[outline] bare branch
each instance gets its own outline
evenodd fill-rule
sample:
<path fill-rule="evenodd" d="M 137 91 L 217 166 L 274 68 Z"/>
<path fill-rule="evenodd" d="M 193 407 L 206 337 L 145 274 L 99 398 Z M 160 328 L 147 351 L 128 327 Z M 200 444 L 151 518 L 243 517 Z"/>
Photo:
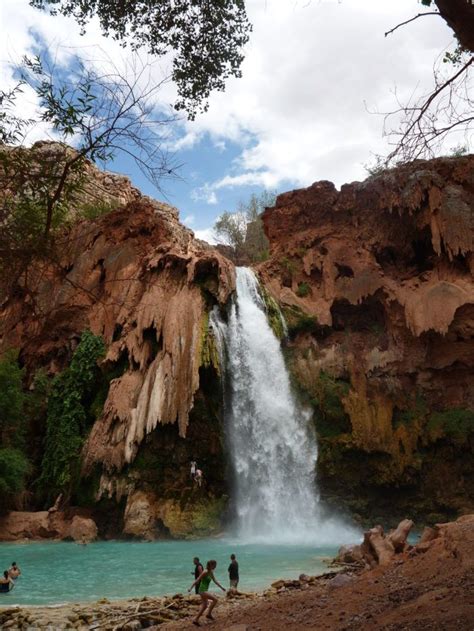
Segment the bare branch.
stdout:
<path fill-rule="evenodd" d="M 410 19 L 400 23 L 393 28 L 383 34 L 386 38 L 389 34 L 391 34 L 399 28 L 405 25 L 410 23 L 419 18 L 422 17 L 430 15 L 436 15 L 440 16 L 440 13 L 437 11 L 430 11 L 432 12 L 428 12 L 420 13 Z"/>

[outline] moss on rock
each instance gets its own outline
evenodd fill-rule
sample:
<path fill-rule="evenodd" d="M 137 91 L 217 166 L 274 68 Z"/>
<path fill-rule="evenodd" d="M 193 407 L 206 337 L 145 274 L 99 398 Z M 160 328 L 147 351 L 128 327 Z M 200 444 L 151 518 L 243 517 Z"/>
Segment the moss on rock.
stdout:
<path fill-rule="evenodd" d="M 205 498 L 194 501 L 188 501 L 184 507 L 178 500 L 164 500 L 157 505 L 157 510 L 156 515 L 161 521 L 166 529 L 168 530 L 171 537 L 179 539 L 194 539 L 217 534 L 222 530 L 222 519 L 227 507 L 227 496 L 222 496 L 218 498 Z"/>
<path fill-rule="evenodd" d="M 261 283 L 260 288 L 260 293 L 265 305 L 268 323 L 278 339 L 282 340 L 285 336 L 285 327 L 282 313 L 276 301 L 265 288 Z"/>

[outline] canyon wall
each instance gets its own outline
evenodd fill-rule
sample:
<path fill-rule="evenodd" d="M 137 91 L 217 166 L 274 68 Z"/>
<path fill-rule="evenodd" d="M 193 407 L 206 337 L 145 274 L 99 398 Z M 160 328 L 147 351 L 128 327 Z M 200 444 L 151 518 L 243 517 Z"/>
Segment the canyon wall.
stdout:
<path fill-rule="evenodd" d="M 408 516 L 433 522 L 474 509 L 474 333 L 473 234 L 474 160 L 473 156 L 412 163 L 342 187 L 339 192 L 327 181 L 281 195 L 262 217 L 271 248 L 270 258 L 258 266 L 271 321 L 282 342 L 295 387 L 312 410 L 319 443 L 318 484 L 324 499 L 336 506 L 344 505 L 361 522 Z M 92 220 L 81 219 L 80 209 L 71 208 L 73 220 L 58 240 L 55 257 L 35 262 L 26 278 L 0 306 L 0 353 L 17 348 L 26 391 L 35 393 L 35 376 L 42 370 L 48 381 L 66 372 L 86 330 L 102 338 L 106 349 L 94 389 L 88 395 L 88 420 L 82 432 L 78 483 L 57 500 L 53 513 L 63 508 L 66 526 L 76 517 L 96 521 L 99 536 L 160 537 L 190 537 L 219 532 L 225 519 L 229 493 L 218 354 L 208 326 L 209 311 L 216 305 L 225 308 L 235 288 L 234 266 L 223 253 L 198 240 L 179 221 L 177 209 L 141 195 L 129 182 L 88 165 L 87 188 L 79 204 L 107 204 L 104 215 Z M 46 411 L 28 426 L 28 455 L 32 464 L 27 490 L 17 498 L 18 513 L 11 513 L 1 529 L 13 538 L 34 536 L 39 527 L 45 536 L 57 536 L 60 517 L 48 518 L 36 528 L 21 510 L 47 510 L 56 498 L 38 490 L 46 438 Z M 206 477 L 201 489 L 189 479 L 189 461 L 197 460 Z M 289 335 L 285 338 L 276 302 L 285 315 Z M 50 151 L 51 146 L 40 144 L 36 151 Z"/>
<path fill-rule="evenodd" d="M 19 360 L 25 371 L 25 386 L 31 389 L 35 374 L 42 369 L 50 379 L 68 366 L 84 330 L 102 338 L 106 347 L 105 357 L 100 361 L 101 377 L 93 394 L 103 401 L 95 407 L 92 425 L 87 430 L 81 453 L 81 483 L 63 501 L 91 506 L 94 517 L 107 535 L 107 521 L 117 521 L 115 530 L 131 536 L 184 535 L 218 530 L 225 505 L 225 479 L 217 357 L 208 334 L 208 311 L 215 305 L 225 305 L 235 285 L 233 265 L 214 248 L 194 238 L 194 234 L 180 223 L 177 209 L 146 197 L 120 178 L 100 172 L 89 164 L 86 201 L 103 194 L 104 181 L 110 185 L 104 200 L 117 208 L 94 221 L 78 220 L 58 238 L 55 256 L 35 263 L 29 271 L 27 284 L 22 282 L 0 308 L 0 352 L 13 348 L 19 350 Z M 189 462 L 196 459 L 204 470 L 206 483 L 200 490 L 189 479 Z M 33 444 L 45 441 L 44 419 L 31 428 L 30 455 L 34 461 Z M 18 508 L 47 509 L 35 492 L 27 494 L 26 505 Z M 33 478 L 41 475 L 41 447 L 36 446 Z"/>
<path fill-rule="evenodd" d="M 383 518 L 385 513 L 427 517 L 432 520 L 474 509 L 474 250 L 474 156 L 418 161 L 368 178 L 365 182 L 344 185 L 338 192 L 331 182 L 317 182 L 308 188 L 280 194 L 274 208 L 268 208 L 262 217 L 271 249 L 270 259 L 259 266 L 259 274 L 269 293 L 280 304 L 288 323 L 290 339 L 286 351 L 296 386 L 312 409 L 319 438 L 318 480 L 324 497 L 336 505 L 345 503 L 353 514 Z"/>

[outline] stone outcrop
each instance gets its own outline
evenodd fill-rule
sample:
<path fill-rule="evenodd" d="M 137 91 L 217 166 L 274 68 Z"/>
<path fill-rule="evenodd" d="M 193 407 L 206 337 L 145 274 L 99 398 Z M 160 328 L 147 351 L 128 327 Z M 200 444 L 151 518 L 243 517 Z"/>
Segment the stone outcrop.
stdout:
<path fill-rule="evenodd" d="M 89 543 L 97 538 L 98 529 L 93 519 L 85 515 L 77 514 L 71 511 L 38 511 L 34 512 L 20 511 L 11 511 L 7 515 L 0 517 L 0 539 L 4 541 L 58 539 L 72 540 L 81 543 Z"/>
<path fill-rule="evenodd" d="M 163 466 L 159 458 L 166 452 L 170 469 L 171 498 L 179 498 L 189 482 L 188 463 L 192 457 L 207 458 L 211 467 L 222 453 L 221 429 L 216 419 L 219 403 L 214 408 L 212 437 L 205 441 L 188 439 L 191 412 L 196 418 L 196 428 L 206 436 L 203 426 L 207 423 L 205 387 L 218 398 L 219 382 L 208 329 L 208 313 L 214 305 L 224 306 L 235 287 L 234 265 L 207 243 L 195 239 L 193 233 L 180 223 L 177 209 L 141 195 L 126 179 L 103 173 L 89 164 L 85 201 L 99 199 L 118 208 L 94 220 L 76 220 L 56 242 L 55 256 L 43 262 L 38 260 L 28 273 L 28 286 L 19 286 L 9 299 L 0 305 L 0 349 L 17 348 L 29 382 L 40 367 L 51 377 L 67 367 L 83 331 L 87 329 L 102 337 L 108 348 L 100 368 L 109 385 L 105 400 L 89 433 L 82 452 L 82 475 L 94 479 L 96 501 L 102 496 L 119 498 L 139 489 L 145 475 L 151 477 L 150 469 Z M 157 453 L 146 455 L 154 458 L 153 465 L 141 470 L 134 465 L 139 449 L 145 450 L 155 432 Z M 169 495 L 162 495 L 167 478 L 162 475 L 155 488 L 163 499 L 170 499 Z M 214 467 L 221 477 L 215 482 L 221 492 L 224 482 L 218 465 Z M 35 146 L 34 151 L 50 151 L 55 145 Z M 173 478 L 172 465 L 178 470 L 179 483 Z M 206 491 L 211 492 L 214 481 L 209 477 Z"/>
<path fill-rule="evenodd" d="M 51 175 L 56 173 L 60 174 L 65 161 L 77 155 L 76 151 L 68 145 L 52 141 L 38 141 L 30 148 L 1 145 L 0 150 L 0 197 L 11 194 L 11 181 L 21 185 L 24 190 L 37 185 L 37 179 L 51 179 Z M 90 161 L 85 160 L 81 173 L 75 176 L 80 182 L 78 190 L 70 195 L 72 202 L 68 210 L 71 218 L 80 217 L 85 211 L 99 208 L 103 211 L 125 206 L 143 197 L 139 190 L 131 184 L 129 178 L 115 173 L 99 170 Z M 12 159 L 3 160 L 3 156 L 9 157 L 10 153 L 12 158 L 20 163 L 26 174 L 26 181 L 16 182 L 17 174 L 10 174 L 8 166 Z"/>
<path fill-rule="evenodd" d="M 471 509 L 474 496 L 473 441 L 474 419 L 474 156 L 415 162 L 368 178 L 365 182 L 344 185 L 339 192 L 330 182 L 317 182 L 308 188 L 279 195 L 275 207 L 266 210 L 263 219 L 271 250 L 270 259 L 258 267 L 262 281 L 285 312 L 290 334 L 289 354 L 292 371 L 315 411 L 316 428 L 320 437 L 319 478 L 325 492 L 347 497 L 353 488 L 352 512 L 365 512 L 371 502 L 376 518 L 387 508 L 400 507 L 400 512 L 433 513 L 433 519 Z M 395 485 L 389 500 L 384 488 Z"/>
<path fill-rule="evenodd" d="M 127 537 L 151 540 L 161 537 L 168 537 L 180 539 L 197 538 L 208 535 L 218 534 L 222 529 L 221 520 L 226 502 L 225 498 L 199 497 L 192 503 L 192 507 L 183 509 L 180 500 L 171 498 L 165 499 L 159 498 L 152 492 L 136 491 L 128 496 L 124 517 L 124 525 L 123 532 Z"/>

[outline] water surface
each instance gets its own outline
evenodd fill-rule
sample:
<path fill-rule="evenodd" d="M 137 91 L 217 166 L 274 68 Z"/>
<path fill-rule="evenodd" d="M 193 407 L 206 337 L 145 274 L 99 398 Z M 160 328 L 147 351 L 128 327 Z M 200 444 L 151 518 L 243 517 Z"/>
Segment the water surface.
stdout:
<path fill-rule="evenodd" d="M 83 546 L 71 542 L 0 543 L 0 570 L 9 567 L 12 561 L 16 561 L 23 572 L 14 590 L 8 594 L 0 594 L 0 606 L 19 604 L 43 605 L 70 602 L 96 601 L 101 598 L 115 599 L 170 594 L 185 592 L 192 582 L 193 557 L 198 556 L 203 561 L 213 558 L 217 560 L 216 578 L 227 588 L 228 584 L 227 569 L 231 552 L 235 553 L 239 562 L 241 579 L 239 587 L 245 591 L 262 589 L 278 578 L 297 578 L 300 573 L 315 574 L 324 572 L 326 567 L 322 559 L 336 555 L 336 547 L 317 548 L 313 546 L 244 544 L 228 539 L 219 540 L 136 542 L 99 542 Z"/>

